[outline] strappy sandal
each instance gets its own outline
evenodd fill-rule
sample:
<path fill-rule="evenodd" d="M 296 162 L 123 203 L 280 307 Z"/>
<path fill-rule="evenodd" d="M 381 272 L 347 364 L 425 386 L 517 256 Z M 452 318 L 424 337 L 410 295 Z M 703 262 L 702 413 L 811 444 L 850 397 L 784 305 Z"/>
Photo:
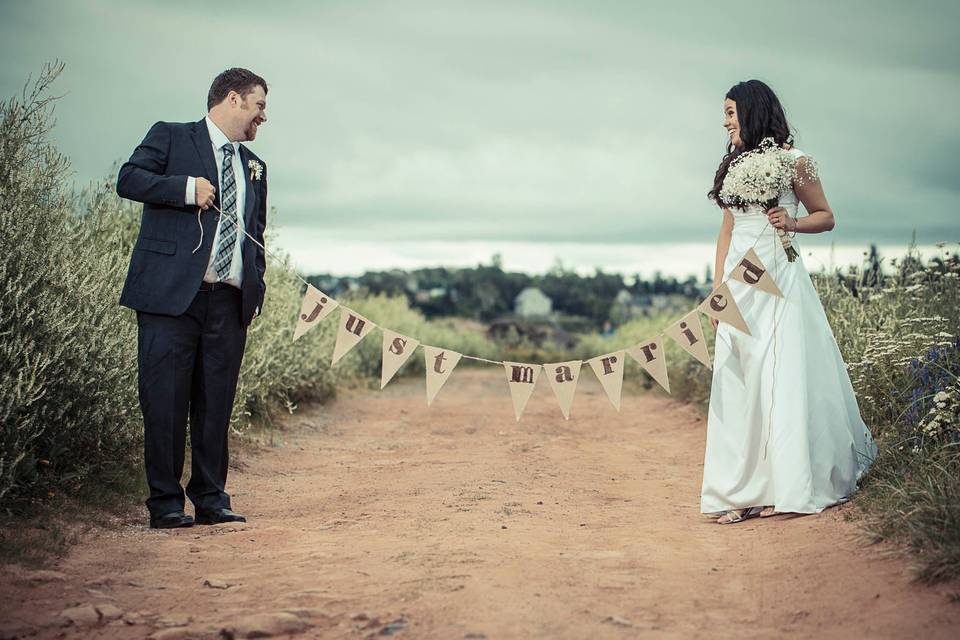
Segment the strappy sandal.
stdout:
<path fill-rule="evenodd" d="M 771 517 L 775 515 L 778 515 L 782 512 L 776 511 L 775 506 L 771 505 L 772 506 L 767 506 L 763 508 L 759 515 L 763 518 Z"/>
<path fill-rule="evenodd" d="M 729 510 L 718 518 L 716 522 L 719 524 L 731 524 L 741 522 L 745 520 L 759 516 L 762 507 L 749 507 L 751 508 Z"/>

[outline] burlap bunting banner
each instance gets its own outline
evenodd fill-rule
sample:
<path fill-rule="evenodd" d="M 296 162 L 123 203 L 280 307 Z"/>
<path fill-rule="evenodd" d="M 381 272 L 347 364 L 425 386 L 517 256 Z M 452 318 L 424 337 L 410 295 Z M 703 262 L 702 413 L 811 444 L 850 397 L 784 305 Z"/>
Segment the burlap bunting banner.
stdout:
<path fill-rule="evenodd" d="M 697 307 L 666 328 L 663 332 L 706 367 L 713 368 L 699 315 L 700 311 L 749 335 L 750 331 L 728 286 L 723 281 Z M 381 327 L 383 335 L 382 352 L 381 390 L 387 385 L 420 345 L 424 350 L 427 404 L 431 405 L 437 394 L 464 355 L 454 351 L 422 344 L 416 339 Z M 518 422 L 534 389 L 542 367 L 549 380 L 565 420 L 569 417 L 582 365 L 580 360 L 543 364 L 487 361 L 503 364 L 514 407 L 515 416 Z M 378 325 L 343 305 L 308 283 L 294 330 L 293 340 L 299 339 L 339 307 L 340 319 L 332 360 L 334 365 Z M 625 356 L 629 353 L 665 391 L 670 392 L 663 340 L 658 336 L 639 343 L 625 350 L 615 351 L 587 360 L 614 407 L 620 411 Z M 732 279 L 775 296 L 784 296 L 754 250 L 749 249 L 728 276 Z"/>

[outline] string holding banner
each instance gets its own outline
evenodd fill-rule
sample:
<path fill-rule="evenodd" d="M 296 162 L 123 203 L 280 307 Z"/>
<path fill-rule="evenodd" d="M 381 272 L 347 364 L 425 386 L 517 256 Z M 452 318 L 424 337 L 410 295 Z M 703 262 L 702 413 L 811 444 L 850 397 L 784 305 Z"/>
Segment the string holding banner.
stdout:
<path fill-rule="evenodd" d="M 426 375 L 427 405 L 431 404 L 461 358 L 507 367 L 516 365 L 529 368 L 533 373 L 533 382 L 512 381 L 512 369 L 508 369 L 508 384 L 530 385 L 518 388 L 510 387 L 518 422 L 542 367 L 549 379 L 564 417 L 568 419 L 582 364 L 590 364 L 614 407 L 619 411 L 622 387 L 625 354 L 629 354 L 665 391 L 670 392 L 665 353 L 660 335 L 666 335 L 708 368 L 713 369 L 699 313 L 731 325 L 750 336 L 750 331 L 727 283 L 731 279 L 782 299 L 783 294 L 754 250 L 762 232 L 722 282 L 713 289 L 709 297 L 659 334 L 625 349 L 584 360 L 540 365 L 498 361 L 422 344 L 417 340 L 377 325 L 318 289 L 298 274 L 294 274 L 306 287 L 293 335 L 294 342 L 312 329 L 339 307 L 342 313 L 332 360 L 334 365 L 375 328 L 380 328 L 384 336 L 381 370 L 381 390 L 390 381 L 418 347 L 424 348 Z M 270 257 L 281 260 L 243 228 L 242 232 Z M 222 215 L 236 216 L 211 206 Z"/>
<path fill-rule="evenodd" d="M 427 404 L 431 405 L 459 362 L 464 358 L 500 365 L 504 368 L 516 419 L 519 421 L 541 373 L 546 373 L 564 418 L 569 418 L 582 364 L 589 364 L 614 408 L 620 410 L 625 359 L 628 354 L 669 394 L 670 388 L 663 336 L 669 337 L 704 366 L 713 368 L 700 317 L 700 313 L 726 323 L 750 336 L 750 330 L 725 279 L 699 305 L 665 328 L 663 332 L 627 348 L 584 360 L 540 364 L 490 360 L 420 343 L 417 339 L 378 325 L 308 283 L 294 331 L 294 340 L 298 339 L 338 307 L 341 313 L 332 362 L 337 363 L 374 328 L 379 328 L 383 335 L 381 354 L 381 390 L 389 383 L 418 347 L 424 350 Z M 737 264 L 730 277 L 746 285 L 772 295 L 782 295 L 757 254 L 751 248 Z"/>

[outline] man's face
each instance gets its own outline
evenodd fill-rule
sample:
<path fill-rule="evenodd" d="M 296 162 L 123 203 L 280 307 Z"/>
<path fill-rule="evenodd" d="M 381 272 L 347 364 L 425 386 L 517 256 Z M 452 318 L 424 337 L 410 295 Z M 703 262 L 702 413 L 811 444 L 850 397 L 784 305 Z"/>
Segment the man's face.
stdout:
<path fill-rule="evenodd" d="M 237 129 L 243 132 L 242 140 L 251 141 L 255 139 L 259 125 L 267 121 L 266 110 L 266 95 L 263 87 L 257 85 L 239 102 L 239 109 L 236 113 L 237 123 Z"/>

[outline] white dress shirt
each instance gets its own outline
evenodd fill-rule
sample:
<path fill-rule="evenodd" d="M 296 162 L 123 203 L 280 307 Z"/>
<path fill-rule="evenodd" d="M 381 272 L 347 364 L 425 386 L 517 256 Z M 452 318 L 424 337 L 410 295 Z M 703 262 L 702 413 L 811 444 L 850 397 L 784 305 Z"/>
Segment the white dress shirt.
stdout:
<path fill-rule="evenodd" d="M 242 263 L 242 245 L 245 239 L 244 230 L 245 195 L 246 183 L 239 148 L 239 143 L 230 141 L 227 137 L 208 116 L 205 120 L 209 133 L 217 168 L 217 181 L 216 186 L 220 195 L 223 193 L 220 185 L 224 154 L 222 148 L 224 144 L 232 144 L 234 152 L 231 162 L 235 177 L 236 193 L 236 211 L 237 237 L 234 247 L 234 254 L 229 273 L 224 277 L 222 281 L 241 289 L 243 276 Z M 203 281 L 213 283 L 221 281 L 214 267 L 221 230 L 227 214 L 223 214 L 218 223 L 206 272 Z M 186 206 L 196 205 L 196 177 L 188 177 L 186 186 L 185 201 Z"/>

